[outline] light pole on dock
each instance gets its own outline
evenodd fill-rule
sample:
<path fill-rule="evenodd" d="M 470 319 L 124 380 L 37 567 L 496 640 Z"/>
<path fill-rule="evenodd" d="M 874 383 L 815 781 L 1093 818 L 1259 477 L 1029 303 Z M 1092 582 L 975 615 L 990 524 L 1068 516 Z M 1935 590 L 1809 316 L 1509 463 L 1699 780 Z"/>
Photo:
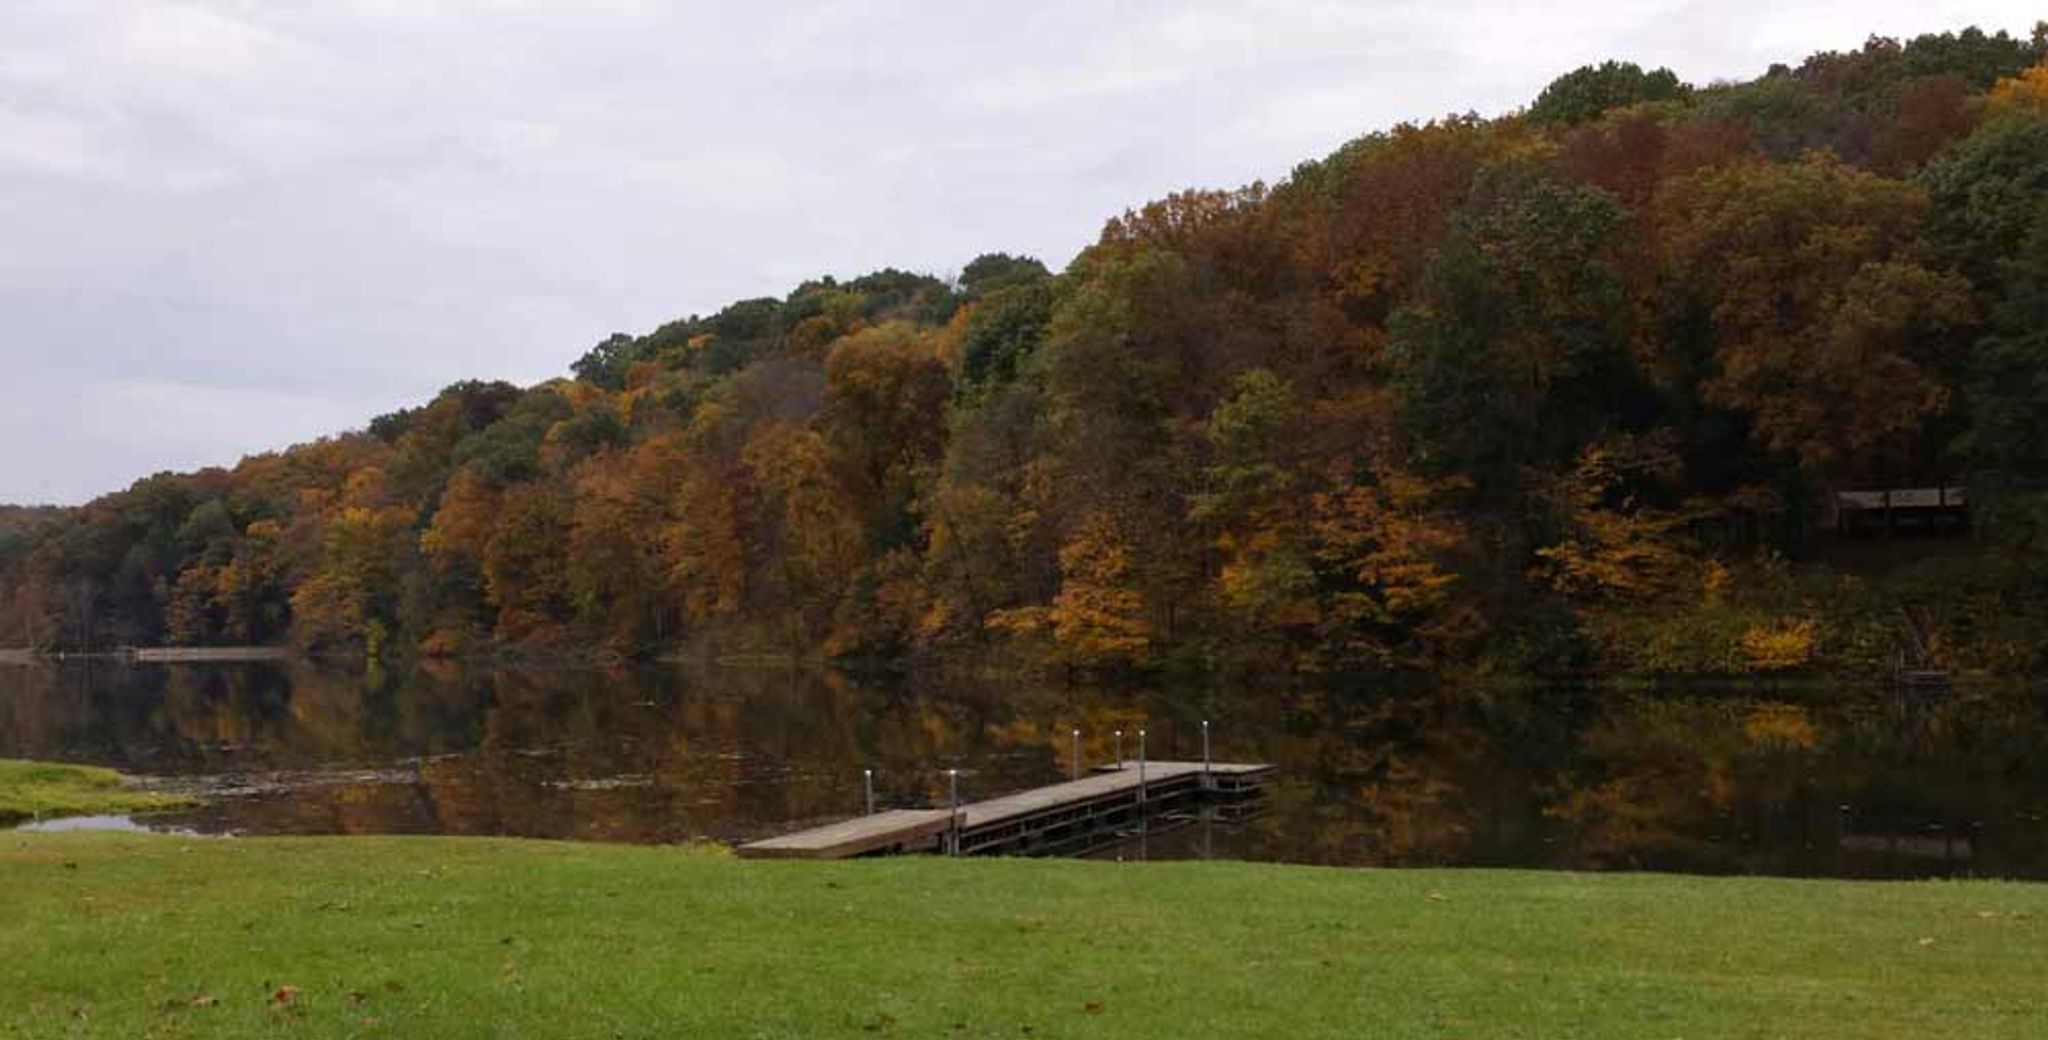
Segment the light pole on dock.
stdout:
<path fill-rule="evenodd" d="M 1071 731 L 1072 743 L 1072 756 L 1071 769 L 1072 779 L 1077 781 L 1081 778 L 1082 766 L 1081 743 L 1081 731 L 1078 727 Z"/>
<path fill-rule="evenodd" d="M 864 802 L 866 815 L 873 815 L 875 811 L 875 797 L 873 781 L 873 770 L 866 767 L 863 771 L 864 791 Z"/>
<path fill-rule="evenodd" d="M 1138 800 L 1141 806 L 1146 802 L 1146 743 L 1147 731 L 1142 728 L 1137 731 L 1138 741 L 1138 750 L 1137 767 L 1139 784 L 1138 789 Z"/>
<path fill-rule="evenodd" d="M 959 823 L 959 811 L 958 768 L 948 769 L 949 785 L 949 854 L 956 856 L 960 853 Z"/>
<path fill-rule="evenodd" d="M 1146 776 L 1147 746 L 1147 731 L 1141 727 L 1138 731 L 1138 818 L 1137 822 L 1140 838 L 1141 860 L 1143 857 L 1143 839 L 1148 830 Z"/>

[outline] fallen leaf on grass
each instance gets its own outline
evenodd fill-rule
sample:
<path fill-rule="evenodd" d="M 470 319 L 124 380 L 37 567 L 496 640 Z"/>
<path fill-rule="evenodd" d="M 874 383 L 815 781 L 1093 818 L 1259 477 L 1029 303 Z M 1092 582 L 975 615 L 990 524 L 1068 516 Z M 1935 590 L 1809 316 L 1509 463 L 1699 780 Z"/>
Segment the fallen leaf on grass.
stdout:
<path fill-rule="evenodd" d="M 1106 1009 L 1102 1001 L 1086 1001 L 1083 1006 L 1083 1012 L 1090 1014 L 1101 1014 Z"/>
<path fill-rule="evenodd" d="M 300 993 L 294 986 L 284 985 L 277 988 L 272 995 L 271 1000 L 272 1004 L 279 1007 L 290 1007 L 296 1004 Z"/>
<path fill-rule="evenodd" d="M 1926 947 L 1934 945 L 1936 941 L 1933 937 L 1924 937 L 1918 940 L 1918 945 L 1922 947 Z"/>
<path fill-rule="evenodd" d="M 1437 891 L 1433 891 L 1428 894 L 1427 898 L 1431 901 L 1440 902 L 1448 901 L 1448 897 L 1444 893 Z"/>
<path fill-rule="evenodd" d="M 217 1006 L 220 1002 L 218 997 L 210 995 L 195 995 L 188 1002 L 188 1007 L 203 1008 Z"/>

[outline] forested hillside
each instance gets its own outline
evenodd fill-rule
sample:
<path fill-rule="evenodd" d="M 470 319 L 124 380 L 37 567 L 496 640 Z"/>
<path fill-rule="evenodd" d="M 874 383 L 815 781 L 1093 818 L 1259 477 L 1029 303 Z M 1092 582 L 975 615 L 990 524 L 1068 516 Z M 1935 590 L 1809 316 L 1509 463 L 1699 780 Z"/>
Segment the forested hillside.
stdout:
<path fill-rule="evenodd" d="M 33 507 L 0 505 L 0 567 L 7 567 L 20 555 L 25 553 L 34 535 L 43 528 L 54 525 L 65 516 L 65 510 L 47 506 Z"/>
<path fill-rule="evenodd" d="M 1818 55 L 1746 83 L 1689 87 L 1668 72 L 1613 62 L 1563 75 L 1519 114 L 1456 117 L 1365 135 L 1270 186 L 1180 193 L 1119 216 L 1062 271 L 997 253 L 973 261 L 953 281 L 890 270 L 843 282 L 828 278 L 596 346 L 562 379 L 530 388 L 467 382 L 355 432 L 201 473 L 153 477 L 0 542 L 0 644 L 291 643 L 369 653 L 774 653 L 878 661 L 976 656 L 1085 669 L 1355 670 L 1463 667 L 1719 672 L 1878 668 L 1893 657 L 1901 610 L 1925 619 L 1933 656 L 1954 667 L 2038 668 L 2048 635 L 2048 77 L 2043 42 L 1967 31 Z M 1901 542 L 1872 565 L 1838 563 L 1813 520 L 1836 489 L 1966 484 L 1976 532 L 1957 552 Z"/>

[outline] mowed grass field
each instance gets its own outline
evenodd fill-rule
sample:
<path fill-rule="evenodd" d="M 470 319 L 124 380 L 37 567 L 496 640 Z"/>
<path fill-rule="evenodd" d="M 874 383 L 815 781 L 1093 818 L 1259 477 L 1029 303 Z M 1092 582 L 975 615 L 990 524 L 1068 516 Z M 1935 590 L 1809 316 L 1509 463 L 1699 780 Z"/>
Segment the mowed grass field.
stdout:
<path fill-rule="evenodd" d="M 1340 870 L 1232 863 L 1133 864 L 909 858 L 829 864 L 748 863 L 708 850 L 441 838 L 221 839 L 0 833 L 0 1037 L 1198 1037 L 2029 1038 L 2048 1037 L 2048 886 L 1986 883 L 1860 883 L 1458 870 Z"/>

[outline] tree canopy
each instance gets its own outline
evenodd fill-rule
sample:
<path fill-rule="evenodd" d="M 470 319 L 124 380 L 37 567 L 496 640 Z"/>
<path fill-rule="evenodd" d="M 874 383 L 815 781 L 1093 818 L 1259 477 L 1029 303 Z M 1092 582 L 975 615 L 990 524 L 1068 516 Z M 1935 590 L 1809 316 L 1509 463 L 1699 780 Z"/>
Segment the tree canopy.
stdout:
<path fill-rule="evenodd" d="M 2048 590 L 2048 277 L 2048 80 L 2041 42 L 1969 30 L 1815 56 L 1748 82 L 1690 88 L 1669 71 L 1609 61 L 1560 76 L 1521 114 L 1407 124 L 1360 137 L 1275 184 L 1178 193 L 1119 215 L 1065 268 L 992 251 L 947 278 L 891 269 L 843 280 L 832 276 L 596 344 L 561 378 L 530 387 L 469 381 L 355 431 L 200 473 L 157 475 L 72 511 L 0 510 L 0 640 L 45 646 L 282 641 L 375 653 L 757 651 L 893 661 L 990 652 L 1072 669 L 1385 669 L 1492 661 L 1571 669 L 1616 647 L 1661 645 L 1640 627 L 1654 611 L 1728 629 L 1725 659 L 1782 668 L 1802 616 L 1740 614 L 1739 602 L 1791 602 L 1816 501 L 1859 484 L 1966 483 L 2009 562 L 1972 595 L 2023 614 Z"/>

